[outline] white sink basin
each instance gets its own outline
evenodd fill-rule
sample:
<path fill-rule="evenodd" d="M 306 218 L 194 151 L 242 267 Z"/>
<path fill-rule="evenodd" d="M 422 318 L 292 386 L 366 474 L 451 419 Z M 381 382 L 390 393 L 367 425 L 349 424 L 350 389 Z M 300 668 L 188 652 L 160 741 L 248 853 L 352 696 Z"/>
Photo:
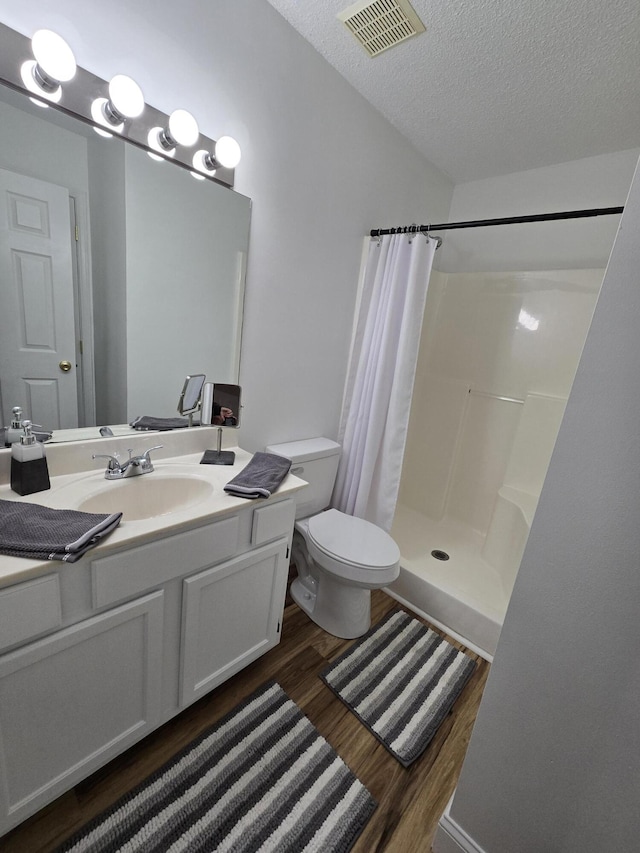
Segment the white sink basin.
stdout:
<path fill-rule="evenodd" d="M 212 484 L 196 477 L 178 475 L 152 473 L 111 481 L 103 480 L 100 486 L 93 489 L 90 494 L 85 494 L 75 505 L 74 509 L 94 513 L 110 513 L 122 512 L 124 521 L 142 520 L 165 515 L 183 510 L 210 497 L 214 493 Z"/>

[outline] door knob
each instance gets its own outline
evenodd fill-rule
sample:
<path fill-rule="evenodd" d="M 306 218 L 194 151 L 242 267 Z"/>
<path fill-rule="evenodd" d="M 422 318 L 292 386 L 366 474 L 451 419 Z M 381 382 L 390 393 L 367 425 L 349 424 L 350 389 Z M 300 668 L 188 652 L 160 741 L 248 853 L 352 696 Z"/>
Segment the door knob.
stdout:
<path fill-rule="evenodd" d="M 70 371 L 72 367 L 72 365 L 70 361 L 67 360 L 63 360 L 59 362 L 59 366 L 61 370 L 61 371 L 66 372 L 65 373 Z"/>

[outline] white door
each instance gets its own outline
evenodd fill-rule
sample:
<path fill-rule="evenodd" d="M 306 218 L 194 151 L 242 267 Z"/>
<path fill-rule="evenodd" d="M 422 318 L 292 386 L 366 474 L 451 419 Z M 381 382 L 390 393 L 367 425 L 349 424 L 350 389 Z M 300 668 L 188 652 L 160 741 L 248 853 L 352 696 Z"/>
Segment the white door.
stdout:
<path fill-rule="evenodd" d="M 21 406 L 26 417 L 48 429 L 75 428 L 78 424 L 77 382 L 75 356 L 76 351 L 69 195 L 66 188 L 0 169 L 0 385 L 4 424 L 8 423 L 12 406 Z"/>

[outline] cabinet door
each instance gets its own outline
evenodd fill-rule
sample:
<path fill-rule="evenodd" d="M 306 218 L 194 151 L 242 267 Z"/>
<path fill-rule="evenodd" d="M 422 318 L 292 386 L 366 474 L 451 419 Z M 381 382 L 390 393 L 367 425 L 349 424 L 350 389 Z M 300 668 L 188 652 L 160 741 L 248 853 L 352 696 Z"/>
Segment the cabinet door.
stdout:
<path fill-rule="evenodd" d="M 14 826 L 142 737 L 159 722 L 162 650 L 163 595 L 161 590 L 79 623 L 0 657 L 0 833 Z"/>
<path fill-rule="evenodd" d="M 287 540 L 280 540 L 183 580 L 182 644 L 181 653 L 181 705 L 186 705 L 196 700 L 279 642 L 288 568 Z"/>

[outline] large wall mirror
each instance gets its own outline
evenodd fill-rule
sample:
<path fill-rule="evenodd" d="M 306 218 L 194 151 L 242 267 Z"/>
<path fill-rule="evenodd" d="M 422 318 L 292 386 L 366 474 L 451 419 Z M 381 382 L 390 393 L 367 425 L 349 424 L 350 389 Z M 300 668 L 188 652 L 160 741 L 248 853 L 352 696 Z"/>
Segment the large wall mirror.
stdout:
<path fill-rule="evenodd" d="M 204 373 L 209 380 L 238 383 L 245 273 L 251 212 L 251 200 L 210 180 L 195 180 L 185 168 L 151 159 L 145 151 L 119 138 L 102 138 L 88 125 L 54 109 L 41 109 L 20 93 L 0 85 L 0 402 L 3 425 L 9 424 L 12 406 L 20 405 L 28 418 L 48 429 L 125 423 L 138 416 L 170 417 L 176 415 L 176 400 L 186 374 Z"/>

